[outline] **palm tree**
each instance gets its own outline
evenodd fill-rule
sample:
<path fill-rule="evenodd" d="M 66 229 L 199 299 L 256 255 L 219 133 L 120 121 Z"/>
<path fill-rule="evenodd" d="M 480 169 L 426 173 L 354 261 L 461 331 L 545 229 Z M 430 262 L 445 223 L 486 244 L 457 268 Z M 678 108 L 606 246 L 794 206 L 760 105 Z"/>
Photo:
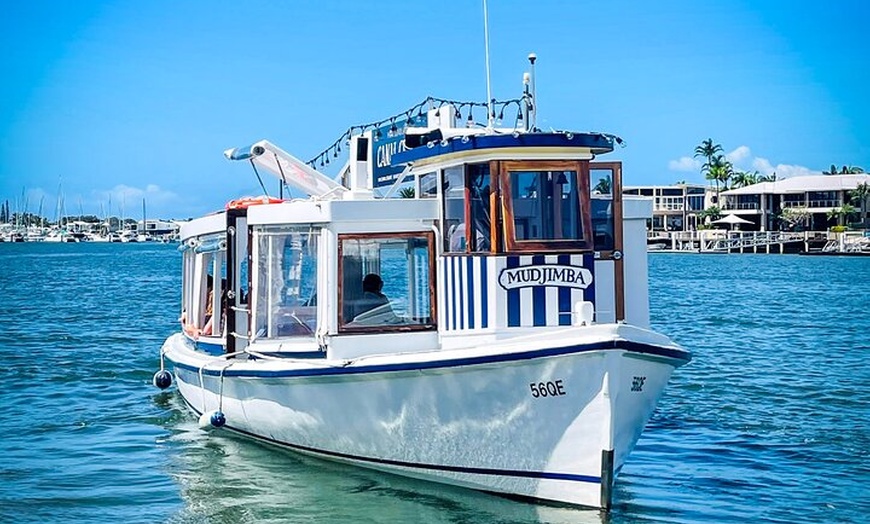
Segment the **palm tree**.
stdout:
<path fill-rule="evenodd" d="M 708 167 L 707 168 L 705 178 L 709 180 L 713 180 L 716 184 L 717 203 L 719 202 L 720 182 L 723 190 L 727 190 L 729 181 L 733 174 L 733 165 L 722 155 L 717 155 L 712 158 Z"/>
<path fill-rule="evenodd" d="M 721 144 L 714 144 L 711 138 L 706 139 L 700 145 L 695 148 L 694 153 L 694 157 L 704 156 L 707 160 L 707 164 L 709 165 L 713 157 L 718 153 L 724 152 Z"/>
<path fill-rule="evenodd" d="M 762 181 L 762 176 L 756 171 L 750 173 L 743 171 L 739 171 L 734 173 L 733 177 L 732 188 L 744 187 L 756 184 Z"/>
<path fill-rule="evenodd" d="M 721 210 L 719 206 L 715 205 L 704 210 L 698 214 L 698 218 L 703 224 L 708 217 L 712 221 L 721 218 Z"/>
<path fill-rule="evenodd" d="M 717 153 L 723 152 L 723 147 L 719 144 L 714 144 L 712 139 L 708 138 L 695 148 L 694 153 L 694 157 L 704 157 L 706 160 L 702 167 L 701 171 L 705 176 L 706 179 L 716 181 L 717 193 L 717 199 L 719 191 L 718 186 L 718 181 L 715 177 L 711 177 L 709 172 L 713 165 L 713 160 Z"/>
<path fill-rule="evenodd" d="M 843 222 L 850 216 L 856 213 L 857 209 L 850 204 L 844 203 L 843 205 L 837 208 L 834 208 L 827 212 L 827 217 L 830 219 L 836 218 L 838 225 L 844 225 Z"/>
<path fill-rule="evenodd" d="M 831 165 L 828 171 L 823 171 L 824 175 L 851 174 L 860 174 L 865 172 L 863 168 L 859 166 L 845 166 L 844 164 L 838 172 L 837 168 L 835 164 L 831 164 Z"/>
<path fill-rule="evenodd" d="M 412 187 L 404 187 L 399 190 L 398 194 L 400 198 L 407 199 L 411 199 L 415 197 L 415 189 Z"/>
<path fill-rule="evenodd" d="M 866 226 L 867 218 L 868 202 L 870 199 L 870 184 L 865 182 L 858 185 L 855 190 L 853 190 L 849 193 L 851 198 L 851 202 L 855 202 L 859 205 L 860 211 L 860 221 Z"/>
<path fill-rule="evenodd" d="M 611 194 L 611 180 L 609 175 L 600 179 L 594 188 L 594 191 L 600 194 Z"/>

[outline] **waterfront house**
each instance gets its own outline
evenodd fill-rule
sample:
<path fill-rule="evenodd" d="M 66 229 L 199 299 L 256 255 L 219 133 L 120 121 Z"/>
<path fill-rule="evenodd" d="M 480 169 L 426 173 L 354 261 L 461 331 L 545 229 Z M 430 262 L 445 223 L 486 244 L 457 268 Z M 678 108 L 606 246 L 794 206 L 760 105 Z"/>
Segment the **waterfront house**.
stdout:
<path fill-rule="evenodd" d="M 746 230 L 767 231 L 780 230 L 780 215 L 784 209 L 792 208 L 806 215 L 804 226 L 806 230 L 825 231 L 832 223 L 829 212 L 851 202 L 850 192 L 855 190 L 862 183 L 870 184 L 870 174 L 841 174 L 839 175 L 815 175 L 786 178 L 772 182 L 765 182 L 721 192 L 721 206 L 722 214 L 733 214 L 753 223 L 745 226 Z"/>
<path fill-rule="evenodd" d="M 647 220 L 647 230 L 652 233 L 659 232 L 695 230 L 702 222 L 699 216 L 705 208 L 715 205 L 716 197 L 715 190 L 705 185 L 680 183 L 675 185 L 659 186 L 626 186 L 623 191 L 623 195 L 635 195 L 647 197 L 653 200 L 653 217 Z"/>

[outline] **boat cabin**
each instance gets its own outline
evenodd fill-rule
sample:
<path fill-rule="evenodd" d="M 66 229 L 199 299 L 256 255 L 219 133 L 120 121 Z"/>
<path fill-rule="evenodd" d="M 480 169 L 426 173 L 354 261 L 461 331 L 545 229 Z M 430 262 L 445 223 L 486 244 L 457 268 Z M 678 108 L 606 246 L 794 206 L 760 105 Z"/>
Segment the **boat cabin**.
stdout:
<path fill-rule="evenodd" d="M 613 136 L 598 133 L 540 132 L 456 127 L 455 121 L 430 111 L 427 125 L 385 137 L 376 129 L 350 137 L 351 157 L 335 182 L 266 141 L 226 154 L 233 159 L 247 160 L 312 195 L 303 199 L 252 198 L 231 202 L 224 211 L 182 225 L 183 276 L 182 315 L 190 340 L 202 351 L 336 359 L 349 359 L 372 354 L 456 349 L 556 329 L 579 329 L 587 325 L 625 321 L 641 327 L 648 326 L 646 237 L 645 222 L 652 210 L 648 199 L 621 197 L 621 164 L 595 160 L 614 148 Z"/>

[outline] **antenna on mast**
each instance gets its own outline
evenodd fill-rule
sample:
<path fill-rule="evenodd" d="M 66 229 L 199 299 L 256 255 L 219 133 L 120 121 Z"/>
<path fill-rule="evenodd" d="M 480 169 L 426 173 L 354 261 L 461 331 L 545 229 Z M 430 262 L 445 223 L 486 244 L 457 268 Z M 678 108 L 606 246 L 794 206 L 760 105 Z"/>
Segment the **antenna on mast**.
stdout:
<path fill-rule="evenodd" d="M 530 53 L 528 56 L 531 66 L 530 71 L 531 106 L 529 112 L 529 119 L 527 124 L 532 132 L 536 129 L 536 122 L 537 104 L 535 86 L 535 62 L 537 58 L 536 53 Z"/>
<path fill-rule="evenodd" d="M 491 85 L 490 70 L 489 48 L 488 27 L 488 19 L 487 4 L 486 0 L 483 0 L 484 25 L 485 47 L 486 82 L 487 88 L 487 128 L 491 129 L 493 124 L 492 119 L 493 112 L 492 107 Z"/>

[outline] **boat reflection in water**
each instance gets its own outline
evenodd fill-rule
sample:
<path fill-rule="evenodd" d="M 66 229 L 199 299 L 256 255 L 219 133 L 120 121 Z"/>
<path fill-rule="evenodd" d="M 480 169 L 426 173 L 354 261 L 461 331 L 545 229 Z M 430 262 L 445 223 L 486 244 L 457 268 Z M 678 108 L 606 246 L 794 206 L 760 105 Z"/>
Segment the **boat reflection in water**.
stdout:
<path fill-rule="evenodd" d="M 271 521 L 278 522 L 455 522 L 472 523 L 515 522 L 581 523 L 600 524 L 603 520 L 599 510 L 549 506 L 521 502 L 461 488 L 432 483 L 280 451 L 271 446 L 233 438 L 229 435 L 203 433 L 195 422 L 174 420 L 171 425 L 172 435 L 160 443 L 173 450 L 172 474 L 179 487 L 185 506 L 171 520 L 175 522 L 202 522 L 204 518 L 211 522 Z M 167 403 L 176 411 L 185 407 L 171 400 Z"/>
<path fill-rule="evenodd" d="M 161 365 L 171 369 L 179 392 L 205 428 L 220 428 L 309 455 L 459 487 L 563 504 L 610 508 L 614 479 L 640 435 L 674 369 L 688 362 L 691 354 L 649 327 L 645 222 L 652 212 L 650 200 L 621 198 L 621 163 L 596 161 L 620 140 L 609 134 L 537 130 L 528 92 L 515 101 L 493 102 L 488 116 L 516 103 L 524 117 L 515 128 L 455 124 L 458 105 L 432 98 L 402 114 L 401 131 L 393 118 L 365 129 L 353 128 L 325 154 L 334 158 L 346 138 L 350 155 L 339 184 L 267 141 L 225 152 L 231 160 L 244 160 L 310 196 L 306 199 L 250 198 L 230 202 L 225 210 L 182 225 L 182 331 L 168 338 L 161 350 Z M 612 194 L 593 193 L 590 181 L 609 176 Z M 155 383 L 166 388 L 172 377 L 167 370 L 155 375 Z"/>

